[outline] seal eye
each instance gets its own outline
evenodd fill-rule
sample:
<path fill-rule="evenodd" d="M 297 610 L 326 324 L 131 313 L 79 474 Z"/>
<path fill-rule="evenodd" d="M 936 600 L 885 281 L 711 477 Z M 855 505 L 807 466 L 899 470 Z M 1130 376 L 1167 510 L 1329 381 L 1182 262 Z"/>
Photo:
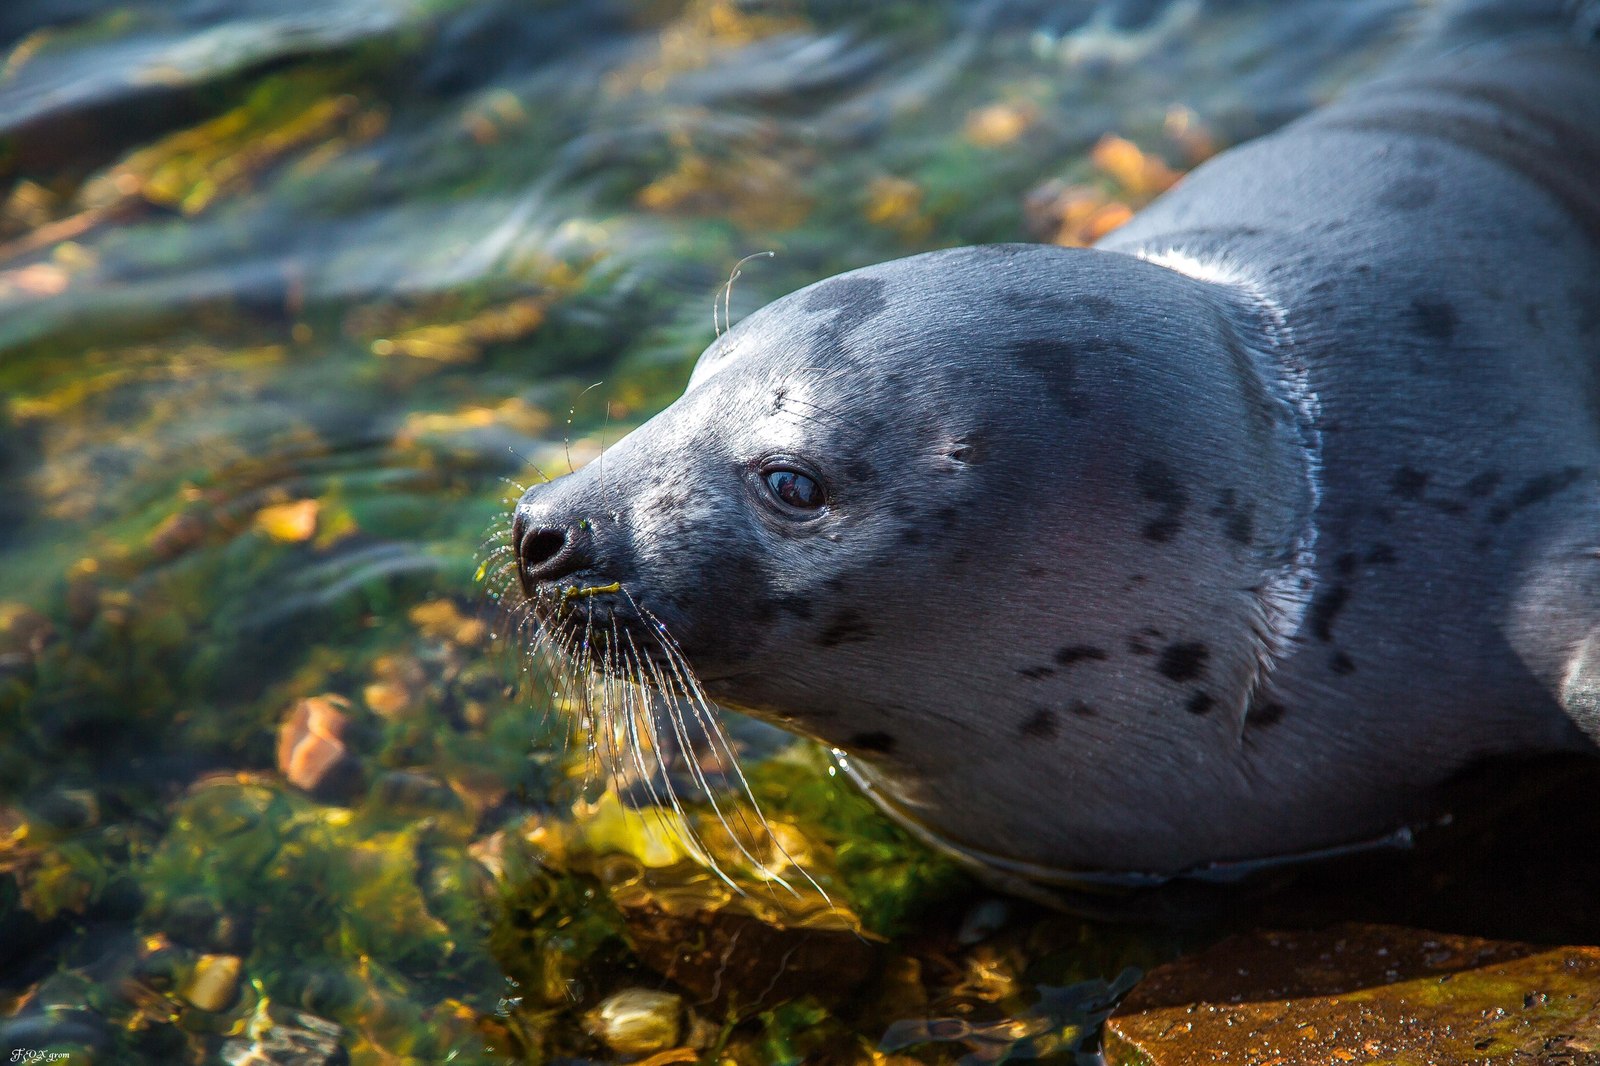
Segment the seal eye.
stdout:
<path fill-rule="evenodd" d="M 789 469 L 772 469 L 763 474 L 765 483 L 774 496 L 791 507 L 801 510 L 817 510 L 823 506 L 825 499 L 820 485 L 811 477 Z"/>

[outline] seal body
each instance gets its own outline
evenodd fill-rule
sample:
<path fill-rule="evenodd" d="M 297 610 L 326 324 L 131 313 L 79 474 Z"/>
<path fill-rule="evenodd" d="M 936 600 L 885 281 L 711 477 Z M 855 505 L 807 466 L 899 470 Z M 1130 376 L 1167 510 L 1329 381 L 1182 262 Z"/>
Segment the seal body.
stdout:
<path fill-rule="evenodd" d="M 1600 733 L 1600 55 L 1550 26 L 1426 62 L 1209 162 L 1093 250 L 1007 244 L 930 253 L 826 279 L 762 309 L 719 338 L 701 359 L 682 398 L 578 473 L 530 490 L 517 507 L 518 570 L 545 626 L 613 650 L 641 681 L 684 663 L 712 698 L 835 746 L 886 809 L 986 869 L 1034 879 L 1130 872 L 1160 875 L 1315 851 L 1382 836 L 1418 813 L 1439 784 L 1487 757 L 1593 748 Z"/>

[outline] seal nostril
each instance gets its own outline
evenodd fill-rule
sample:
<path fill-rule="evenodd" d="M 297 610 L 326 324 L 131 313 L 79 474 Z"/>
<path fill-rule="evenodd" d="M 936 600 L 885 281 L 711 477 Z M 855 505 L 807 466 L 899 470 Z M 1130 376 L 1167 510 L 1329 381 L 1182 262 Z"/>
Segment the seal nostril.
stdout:
<path fill-rule="evenodd" d="M 533 596 L 535 586 L 542 582 L 552 582 L 581 570 L 593 563 L 589 539 L 582 524 L 565 528 L 549 527 L 528 528 L 530 523 L 514 523 L 515 545 L 519 576 L 526 595 Z"/>
<path fill-rule="evenodd" d="M 520 553 L 523 566 L 530 571 L 538 570 L 560 554 L 567 543 L 567 537 L 563 531 L 550 529 L 538 529 L 524 535 L 520 542 Z"/>

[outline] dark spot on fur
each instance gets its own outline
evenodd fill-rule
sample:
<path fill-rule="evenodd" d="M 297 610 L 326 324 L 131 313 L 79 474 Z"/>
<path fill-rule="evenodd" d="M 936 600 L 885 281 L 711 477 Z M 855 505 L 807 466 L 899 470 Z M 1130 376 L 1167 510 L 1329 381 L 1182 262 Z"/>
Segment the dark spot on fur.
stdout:
<path fill-rule="evenodd" d="M 1190 713 L 1200 715 L 1208 713 L 1212 708 L 1215 702 L 1214 697 L 1202 690 L 1196 690 L 1190 697 L 1185 706 L 1186 710 Z"/>
<path fill-rule="evenodd" d="M 1147 539 L 1159 543 L 1167 542 L 1180 531 L 1182 517 L 1188 506 L 1189 497 L 1176 476 L 1166 464 L 1155 460 L 1145 460 L 1140 466 L 1135 476 L 1136 486 L 1145 498 L 1160 505 L 1161 511 L 1144 526 L 1143 534 Z"/>
<path fill-rule="evenodd" d="M 1089 293 L 1077 297 L 1073 303 L 1074 310 L 1082 314 L 1101 316 L 1112 316 L 1119 310 L 1116 301 L 1110 297 L 1099 294 Z"/>
<path fill-rule="evenodd" d="M 1086 718 L 1098 717 L 1098 713 L 1091 705 L 1081 700 L 1077 700 L 1072 703 L 1068 709 L 1070 713 L 1076 716 Z"/>
<path fill-rule="evenodd" d="M 1107 652 L 1100 648 L 1086 645 L 1064 646 L 1056 651 L 1054 658 L 1056 663 L 1063 667 L 1069 667 L 1086 660 L 1093 661 L 1105 661 L 1109 657 Z"/>
<path fill-rule="evenodd" d="M 1009 310 L 1026 314 L 1038 314 L 1066 319 L 1070 319 L 1076 311 L 1075 302 L 1061 294 L 1031 290 L 1018 291 L 1011 289 L 1001 291 L 996 297 L 1001 306 Z"/>
<path fill-rule="evenodd" d="M 1076 391 L 1076 353 L 1059 337 L 1046 337 L 1016 341 L 1009 346 L 1010 353 L 1019 365 L 1032 371 L 1044 386 L 1044 390 L 1056 403 L 1062 412 L 1070 414 L 1081 410 L 1081 398 Z"/>
<path fill-rule="evenodd" d="M 1416 332 L 1429 340 L 1443 344 L 1448 343 L 1454 339 L 1459 323 L 1458 313 L 1451 304 L 1441 299 L 1429 299 L 1420 297 L 1412 300 L 1410 307 L 1411 325 Z"/>
<path fill-rule="evenodd" d="M 1393 564 L 1398 561 L 1395 551 L 1392 545 L 1385 543 L 1377 543 L 1370 549 L 1365 559 L 1368 564 L 1381 565 Z"/>
<path fill-rule="evenodd" d="M 798 618 L 807 619 L 813 617 L 814 611 L 811 602 L 800 596 L 786 595 L 777 597 L 773 601 L 779 609 Z"/>
<path fill-rule="evenodd" d="M 885 283 L 880 279 L 864 277 L 837 277 L 818 283 L 806 297 L 803 307 L 808 312 L 831 315 L 828 321 L 818 329 L 814 346 L 825 354 L 842 351 L 847 336 L 858 327 L 886 309 L 888 304 L 884 295 Z"/>
<path fill-rule="evenodd" d="M 807 296 L 804 305 L 806 311 L 819 313 L 834 312 L 848 312 L 869 317 L 885 308 L 884 292 L 885 284 L 881 279 L 857 276 L 831 278 L 815 285 Z"/>
<path fill-rule="evenodd" d="M 1045 739 L 1053 737 L 1057 734 L 1059 726 L 1055 712 L 1046 708 L 1038 708 L 1033 713 L 1020 727 L 1020 734 L 1032 738 Z"/>
<path fill-rule="evenodd" d="M 1253 540 L 1254 527 L 1253 504 L 1247 506 L 1229 515 L 1224 526 L 1224 534 L 1231 541 L 1242 546 L 1249 546 Z"/>
<path fill-rule="evenodd" d="M 1407 501 L 1416 501 L 1421 499 L 1429 480 L 1429 474 L 1418 471 L 1408 466 L 1404 466 L 1397 469 L 1391 479 L 1390 489 L 1393 494 Z"/>
<path fill-rule="evenodd" d="M 843 577 L 835 576 L 826 579 L 823 583 L 825 589 L 837 593 L 843 592 L 846 587 L 846 582 Z"/>
<path fill-rule="evenodd" d="M 1054 675 L 1056 671 L 1053 667 L 1045 666 L 1035 666 L 1019 670 L 1019 674 L 1023 677 L 1030 680 L 1040 680 L 1048 678 Z"/>
<path fill-rule="evenodd" d="M 874 731 L 857 734 L 850 739 L 846 746 L 848 750 L 867 753 L 886 755 L 892 753 L 896 744 L 895 740 L 890 734 L 880 731 Z"/>
<path fill-rule="evenodd" d="M 1464 489 L 1467 496 L 1471 498 L 1480 498 L 1490 495 L 1498 486 L 1502 479 L 1502 474 L 1498 471 L 1486 471 L 1475 476 L 1465 484 Z"/>
<path fill-rule="evenodd" d="M 1576 467 L 1568 467 L 1561 470 L 1532 478 L 1525 482 L 1508 501 L 1495 505 L 1489 512 L 1490 521 L 1497 523 L 1504 522 L 1515 512 L 1548 499 L 1574 484 L 1583 475 L 1583 469 Z"/>
<path fill-rule="evenodd" d="M 1270 726 L 1281 720 L 1287 710 L 1282 703 L 1275 701 L 1264 701 L 1260 703 L 1253 703 L 1246 714 L 1246 726 Z"/>
<path fill-rule="evenodd" d="M 1337 557 L 1334 564 L 1335 573 L 1341 577 L 1349 577 L 1355 572 L 1360 560 L 1355 552 L 1344 552 Z"/>
<path fill-rule="evenodd" d="M 1352 659 L 1346 654 L 1342 652 L 1336 652 L 1329 661 L 1329 667 L 1332 672 L 1338 675 L 1347 675 L 1355 672 L 1355 665 Z"/>
<path fill-rule="evenodd" d="M 901 531 L 900 538 L 903 543 L 910 544 L 920 544 L 923 540 L 923 534 L 920 528 L 916 526 L 908 526 Z"/>
<path fill-rule="evenodd" d="M 837 613 L 818 636 L 817 643 L 824 647 L 833 647 L 843 644 L 868 640 L 872 635 L 871 627 L 867 623 L 858 613 L 852 610 L 847 610 Z"/>
<path fill-rule="evenodd" d="M 1223 518 L 1223 534 L 1231 542 L 1248 547 L 1252 541 L 1254 530 L 1254 503 L 1239 504 L 1236 489 L 1226 488 L 1220 493 L 1217 505 L 1210 512 L 1213 516 Z"/>
<path fill-rule="evenodd" d="M 872 465 L 863 459 L 856 457 L 843 464 L 842 469 L 848 480 L 858 483 L 867 483 L 873 479 L 875 471 Z"/>
<path fill-rule="evenodd" d="M 953 529 L 960 519 L 960 511 L 955 506 L 945 506 L 936 511 L 935 515 L 941 527 L 947 532 Z"/>
<path fill-rule="evenodd" d="M 751 617 L 758 626 L 766 626 L 776 619 L 777 607 L 775 603 L 762 599 L 754 602 L 751 607 Z"/>
<path fill-rule="evenodd" d="M 1309 620 L 1313 635 L 1323 642 L 1332 641 L 1331 627 L 1336 617 L 1349 598 L 1349 589 L 1344 583 L 1338 583 L 1319 590 L 1314 597 L 1309 610 Z"/>
<path fill-rule="evenodd" d="M 1206 661 L 1209 655 L 1209 650 L 1206 645 L 1198 642 L 1178 642 L 1168 645 L 1162 652 L 1156 667 L 1160 673 L 1172 680 L 1180 682 L 1194 679 L 1204 674 Z"/>

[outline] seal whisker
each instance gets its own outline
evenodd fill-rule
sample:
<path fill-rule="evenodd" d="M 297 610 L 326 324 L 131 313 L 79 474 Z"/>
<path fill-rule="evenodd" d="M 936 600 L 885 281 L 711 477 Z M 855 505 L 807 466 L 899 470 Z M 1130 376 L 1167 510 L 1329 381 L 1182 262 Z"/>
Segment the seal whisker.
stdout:
<path fill-rule="evenodd" d="M 750 824 L 744 805 L 736 809 L 740 824 L 751 840 L 764 836 L 778 855 L 831 905 L 831 898 L 805 868 L 787 849 L 772 828 L 758 802 L 716 714 L 704 696 L 703 689 L 679 649 L 674 646 L 665 649 L 668 659 L 679 672 L 678 683 L 684 690 L 701 731 L 722 763 L 727 767 L 755 818 L 755 825 Z M 771 883 L 780 886 L 792 896 L 799 899 L 799 891 L 767 862 L 754 859 L 719 809 L 719 819 L 740 850 Z"/>
<path fill-rule="evenodd" d="M 575 472 L 570 455 L 571 429 L 575 416 L 576 406 L 588 392 L 601 386 L 604 382 L 600 381 L 592 384 L 583 390 L 575 400 L 569 411 L 566 421 L 566 432 L 563 443 L 565 459 L 570 472 Z"/>
<path fill-rule="evenodd" d="M 797 411 L 789 410 L 785 412 L 797 420 L 811 423 L 825 428 L 829 425 L 824 419 Z"/>
<path fill-rule="evenodd" d="M 664 700 L 664 708 L 678 745 L 684 754 L 691 778 L 710 804 L 719 822 L 729 833 L 739 851 L 755 869 L 766 872 L 766 867 L 750 853 L 732 830 L 715 794 L 693 754 L 693 748 L 680 707 L 682 700 L 669 681 L 649 658 L 640 652 L 630 633 L 627 638 L 635 656 L 649 669 Z M 730 879 L 720 868 L 699 834 L 684 817 L 676 786 L 664 762 L 658 758 L 666 790 L 691 837 L 700 858 L 720 878 L 742 895 L 745 891 Z M 656 739 L 658 754 L 662 749 L 657 716 L 652 715 L 652 732 Z"/>
<path fill-rule="evenodd" d="M 665 709 L 679 747 L 684 752 L 691 777 L 700 791 L 705 794 L 721 821 L 722 815 L 709 784 L 697 762 L 692 756 L 693 747 L 686 728 L 685 720 L 678 709 L 679 701 L 668 681 L 647 657 L 641 654 L 630 633 L 625 635 L 634 653 L 650 670 L 660 692 L 666 697 Z M 663 772 L 670 793 L 676 791 L 663 764 Z"/>
<path fill-rule="evenodd" d="M 734 265 L 720 295 L 722 304 L 721 321 L 718 320 L 718 300 L 714 296 L 713 307 L 713 319 L 714 335 L 720 338 L 725 331 L 731 327 L 731 293 L 734 282 L 741 276 L 743 266 L 754 258 L 774 258 L 777 252 L 771 250 L 765 250 L 744 256 Z"/>
<path fill-rule="evenodd" d="M 616 694 L 620 705 L 618 709 L 623 723 L 625 743 L 634 768 L 649 795 L 652 807 L 660 809 L 661 800 L 654 783 L 655 772 L 646 768 L 638 728 L 638 716 L 641 712 L 638 690 L 631 677 L 634 667 L 631 654 L 625 652 L 614 613 L 611 619 L 611 639 L 608 649 L 608 656 L 615 656 L 610 665 L 620 673 L 627 674 L 617 681 Z M 662 765 L 658 751 L 655 755 L 656 766 Z"/>
<path fill-rule="evenodd" d="M 661 755 L 663 748 L 658 716 L 650 712 L 649 719 L 651 732 L 665 791 L 672 809 L 677 814 L 677 821 L 670 831 L 692 856 L 732 890 L 741 896 L 746 894 L 744 889 L 725 872 L 712 854 L 686 812 L 676 787 Z M 688 750 L 681 718 L 676 709 L 676 697 L 670 697 L 670 690 L 661 688 L 667 695 L 666 712 L 681 745 Z M 715 802 L 698 767 L 691 758 L 689 762 L 691 773 L 699 787 L 704 790 L 716 810 Z M 649 669 L 660 684 L 660 675 L 646 657 L 641 655 L 630 634 L 626 634 L 633 655 Z"/>
<path fill-rule="evenodd" d="M 507 445 L 507 450 L 515 457 L 534 470 L 542 480 L 542 483 L 548 483 L 553 480 L 534 462 L 527 456 L 517 451 L 512 445 Z M 502 481 L 517 487 L 519 496 L 526 492 L 527 487 L 509 478 L 501 477 Z"/>
<path fill-rule="evenodd" d="M 738 758 L 690 665 L 663 622 L 628 594 L 636 611 L 651 624 L 651 632 L 672 668 L 702 731 L 725 764 L 756 819 L 756 826 L 751 826 L 740 810 L 740 821 L 753 840 L 759 834 L 766 837 L 777 852 L 826 900 L 831 901 L 826 892 L 787 850 L 771 828 L 740 765 Z M 724 827 L 728 829 L 741 853 L 760 870 L 798 898 L 798 893 L 785 878 L 774 873 L 766 863 L 755 860 L 729 824 L 707 788 L 707 794 Z M 702 788 L 706 788 L 704 777 L 698 779 Z"/>
<path fill-rule="evenodd" d="M 665 803 L 655 784 L 655 772 L 660 771 L 664 789 L 670 792 L 672 784 L 662 757 L 648 690 L 634 650 L 630 648 L 624 659 L 629 682 L 623 690 L 628 737 L 636 767 L 650 798 L 651 811 L 660 830 L 677 841 L 698 861 L 709 860 L 709 857 L 680 812 L 675 819 L 668 817 L 668 811 L 681 812 L 681 806 L 671 794 Z M 640 717 L 645 717 L 649 725 L 655 770 L 646 769 L 643 757 L 643 743 L 640 726 Z"/>
<path fill-rule="evenodd" d="M 807 407 L 833 421 L 855 428 L 859 428 L 859 424 L 855 421 L 842 415 L 835 411 L 820 404 L 790 395 L 785 395 L 781 402 L 780 407 L 786 408 L 790 405 L 798 405 Z M 797 417 L 806 418 L 819 424 L 827 424 L 814 415 L 809 415 L 791 411 Z"/>
<path fill-rule="evenodd" d="M 594 710 L 594 665 L 592 647 L 593 610 L 591 601 L 585 601 L 585 620 L 579 645 L 579 672 L 582 679 L 581 686 L 583 714 L 583 727 L 587 730 L 586 747 L 587 752 L 584 783 L 586 789 L 604 770 L 600 746 L 599 729 Z"/>
<path fill-rule="evenodd" d="M 646 768 L 638 725 L 638 718 L 641 713 L 648 713 L 648 707 L 641 707 L 640 690 L 630 677 L 621 689 L 622 709 L 626 732 L 627 745 L 634 766 L 650 798 L 652 807 L 658 810 L 662 807 L 662 801 L 654 782 L 655 772 Z M 622 658 L 630 676 L 635 668 L 631 653 Z M 620 636 L 613 618 L 613 638 L 617 642 L 613 645 L 621 651 Z M 657 768 L 662 765 L 659 752 L 653 752 Z"/>

